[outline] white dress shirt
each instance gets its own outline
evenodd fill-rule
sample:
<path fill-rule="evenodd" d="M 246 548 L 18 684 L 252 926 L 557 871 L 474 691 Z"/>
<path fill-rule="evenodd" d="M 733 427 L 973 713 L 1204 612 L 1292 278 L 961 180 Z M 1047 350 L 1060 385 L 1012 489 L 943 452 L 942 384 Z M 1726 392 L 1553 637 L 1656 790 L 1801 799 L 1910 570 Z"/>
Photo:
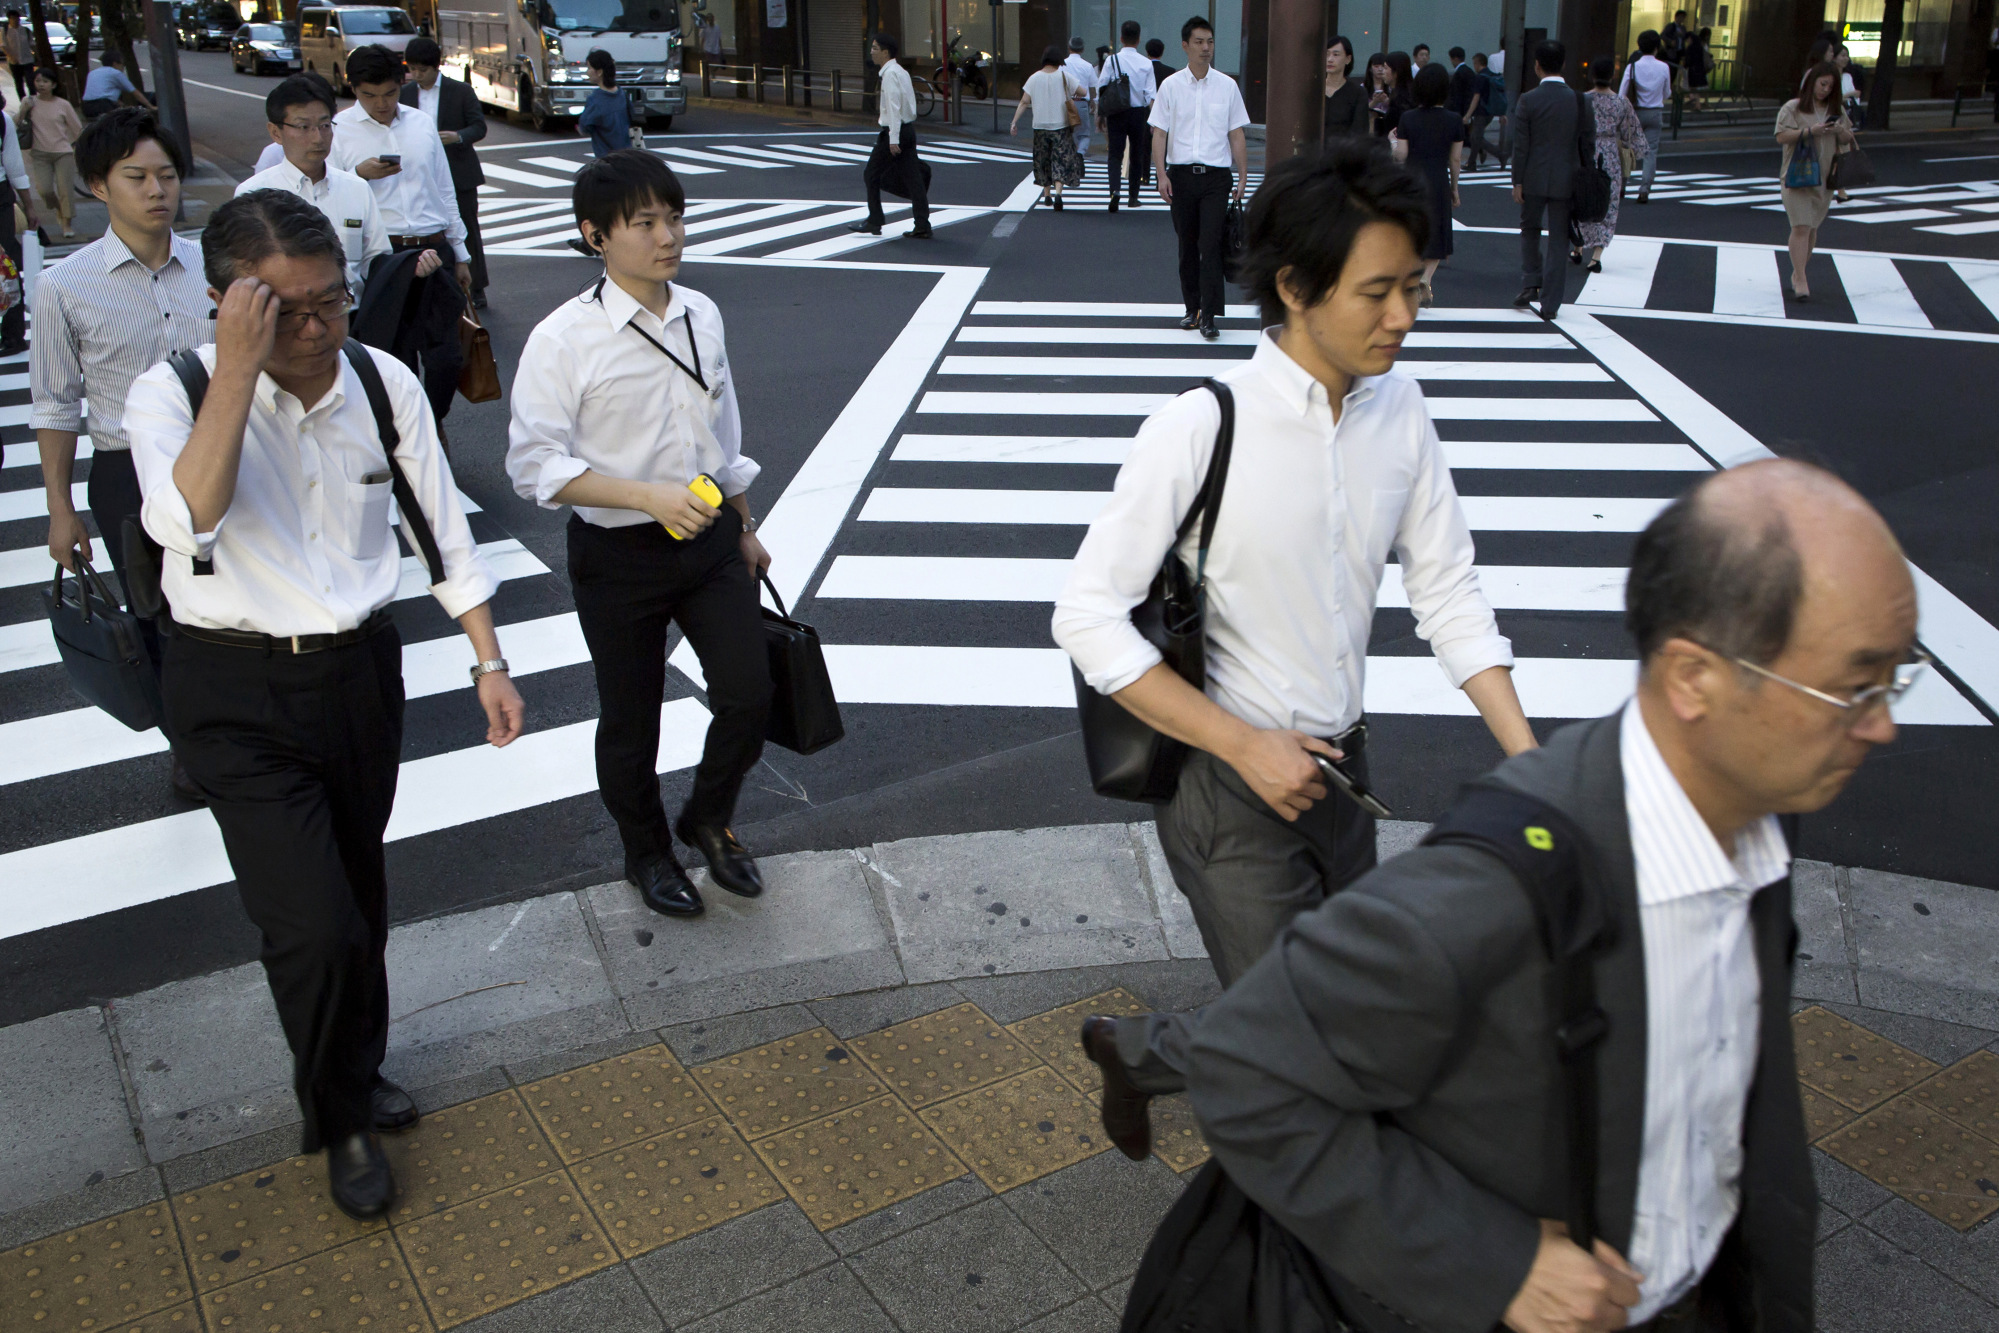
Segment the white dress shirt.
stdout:
<path fill-rule="evenodd" d="M 1326 388 L 1283 352 L 1267 329 L 1251 359 L 1218 375 L 1235 393 L 1233 457 L 1207 565 L 1207 694 L 1226 711 L 1260 728 L 1293 728 L 1324 738 L 1343 732 L 1361 716 L 1367 645 L 1387 555 L 1395 551 L 1419 636 L 1430 643 L 1453 686 L 1513 659 L 1473 570 L 1473 542 L 1419 386 L 1395 373 L 1356 381 L 1335 424 Z M 1152 415 L 1141 428 L 1107 505 L 1087 532 L 1055 610 L 1052 633 L 1094 688 L 1109 695 L 1131 684 L 1162 659 L 1128 615 L 1144 598 L 1205 476 L 1220 421 L 1215 397 L 1203 388 L 1181 395 Z M 1198 543 L 1198 521 L 1178 550 L 1191 571 Z"/>
<path fill-rule="evenodd" d="M 448 163 L 434 119 L 419 109 L 397 104 L 394 122 L 386 126 L 377 121 L 357 102 L 334 116 L 335 131 L 329 164 L 351 172 L 363 161 L 385 155 L 401 154 L 401 171 L 370 182 L 389 236 L 422 236 L 445 232 L 458 262 L 469 262 L 465 228 L 459 211 Z"/>
<path fill-rule="evenodd" d="M 1202 164 L 1229 168 L 1234 163 L 1229 134 L 1251 124 L 1239 87 L 1229 76 L 1211 68 L 1206 77 L 1196 80 L 1186 68 L 1178 71 L 1159 85 L 1149 119 L 1150 127 L 1167 132 L 1166 165 Z"/>
<path fill-rule="evenodd" d="M 260 374 L 246 426 L 234 498 L 214 531 L 199 534 L 172 471 L 194 424 L 185 390 L 168 364 L 158 364 L 135 381 L 126 405 L 146 530 L 171 554 L 163 560 L 162 587 L 176 620 L 187 625 L 288 636 L 349 631 L 398 597 L 406 567 L 390 519 L 392 482 L 365 389 L 342 354 L 339 379 L 310 407 Z M 369 349 L 385 383 L 401 439 L 396 454 L 437 540 L 447 578 L 430 590 L 453 619 L 491 599 L 499 582 L 478 551 L 441 449 L 427 400 L 415 375 L 388 353 Z M 195 576 L 189 558 L 212 559 L 213 575 Z M 419 558 L 412 561 L 418 584 L 428 582 Z M 199 350 L 212 372 L 215 347 Z"/>
<path fill-rule="evenodd" d="M 507 470 L 518 493 L 548 509 L 561 507 L 554 497 L 585 470 L 612 478 L 684 485 L 706 471 L 727 497 L 745 492 L 761 468 L 741 453 L 741 420 L 725 349 L 723 321 L 713 300 L 674 283 L 663 321 L 614 283 L 607 281 L 561 306 L 538 325 L 526 343 L 512 389 Z M 649 515 L 633 509 L 576 507 L 581 519 L 608 529 L 655 521 Z M 700 369 L 707 388 L 640 335 L 641 330 L 673 353 L 686 367 Z M 688 346 L 691 323 L 698 363 Z"/>
<path fill-rule="evenodd" d="M 1074 80 L 1078 87 L 1073 98 L 1081 111 L 1093 100 L 1093 91 L 1097 85 L 1096 70 L 1080 53 L 1071 52 L 1065 58 L 1063 68 Z"/>
<path fill-rule="evenodd" d="M 267 170 L 285 161 L 282 144 L 274 142 L 268 144 L 262 149 L 255 165 L 255 172 L 261 172 Z"/>
<path fill-rule="evenodd" d="M 891 142 L 897 141 L 903 125 L 913 123 L 917 117 L 915 95 L 909 74 L 896 60 L 890 59 L 879 68 L 879 123 L 888 133 Z"/>
<path fill-rule="evenodd" d="M 1672 81 L 1672 69 L 1665 62 L 1651 55 L 1641 55 L 1636 61 L 1626 66 L 1619 90 L 1620 96 L 1627 96 L 1635 80 L 1638 89 L 1637 104 L 1642 109 L 1662 109 Z"/>
<path fill-rule="evenodd" d="M 1099 86 L 1115 80 L 1120 69 L 1130 82 L 1131 104 L 1134 109 L 1149 107 L 1157 92 L 1151 60 L 1134 47 L 1122 47 L 1106 58 L 1106 66 L 1098 80 Z"/>
<path fill-rule="evenodd" d="M 1629 1323 L 1643 1323 L 1691 1290 L 1708 1268 L 1739 1210 L 1743 1119 L 1759 1053 L 1760 981 L 1748 908 L 1755 891 L 1784 877 L 1791 857 L 1775 817 L 1766 816 L 1737 833 L 1733 857 L 1724 852 L 1668 767 L 1633 699 L 1621 718 L 1621 759 L 1642 931 L 1647 1016 L 1644 1126 L 1633 1232 L 1627 1259 L 1646 1278 Z"/>
<path fill-rule="evenodd" d="M 4 170 L 8 181 L 17 191 L 26 192 L 32 188 L 32 181 L 27 171 L 18 140 L 13 112 L 0 112 L 0 122 L 4 122 L 4 147 L 0 149 L 0 163 L 4 163 Z"/>
<path fill-rule="evenodd" d="M 441 88 L 438 82 L 434 81 L 428 90 L 419 85 L 417 90 L 418 108 L 435 121 L 437 117 Z"/>
<path fill-rule="evenodd" d="M 347 279 L 358 299 L 370 262 L 392 249 L 372 188 L 361 177 L 332 166 L 324 166 L 322 177 L 317 183 L 286 159 L 274 167 L 246 179 L 235 189 L 238 196 L 259 189 L 280 189 L 294 194 L 317 207 L 332 223 L 345 248 Z"/>

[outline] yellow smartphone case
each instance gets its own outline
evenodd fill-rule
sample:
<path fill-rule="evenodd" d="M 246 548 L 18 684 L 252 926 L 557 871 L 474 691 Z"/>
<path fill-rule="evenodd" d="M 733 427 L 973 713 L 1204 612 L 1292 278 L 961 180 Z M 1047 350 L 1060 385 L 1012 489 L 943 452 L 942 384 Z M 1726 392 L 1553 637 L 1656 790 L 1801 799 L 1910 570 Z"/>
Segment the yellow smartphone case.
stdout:
<path fill-rule="evenodd" d="M 722 506 L 724 498 L 719 487 L 707 473 L 697 475 L 688 485 L 688 489 L 700 499 L 718 509 Z M 681 540 L 679 534 L 669 531 L 677 540 Z"/>

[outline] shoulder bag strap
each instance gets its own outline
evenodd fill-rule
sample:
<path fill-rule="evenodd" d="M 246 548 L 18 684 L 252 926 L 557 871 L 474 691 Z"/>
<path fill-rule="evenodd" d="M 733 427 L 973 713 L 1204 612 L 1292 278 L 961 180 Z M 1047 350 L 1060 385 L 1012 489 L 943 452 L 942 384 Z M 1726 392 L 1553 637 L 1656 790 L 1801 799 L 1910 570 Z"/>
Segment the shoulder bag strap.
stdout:
<path fill-rule="evenodd" d="M 446 581 L 445 565 L 430 524 L 396 455 L 400 437 L 384 381 L 367 348 L 357 341 L 350 340 L 342 346 L 347 359 L 361 381 L 375 419 L 379 438 L 391 470 L 392 490 L 405 525 L 405 531 L 418 551 L 431 577 L 432 587 Z"/>
<path fill-rule="evenodd" d="M 1206 558 L 1216 524 L 1232 452 L 1234 420 L 1234 405 L 1232 393 L 1226 385 L 1209 377 L 1202 384 L 1215 395 L 1220 409 L 1220 421 L 1215 446 L 1200 490 L 1177 528 L 1172 549 L 1177 550 L 1197 521 L 1201 521 L 1201 535 L 1197 552 L 1196 585 L 1202 583 Z"/>
<path fill-rule="evenodd" d="M 168 356 L 169 367 L 180 381 L 189 400 L 191 425 L 198 418 L 209 382 L 209 373 L 196 350 L 183 348 Z M 213 559 L 192 558 L 192 572 L 196 575 L 213 575 Z M 145 534 L 142 520 L 137 526 L 140 533 L 150 542 L 150 534 Z M 158 579 L 155 573 L 153 581 L 157 585 Z"/>

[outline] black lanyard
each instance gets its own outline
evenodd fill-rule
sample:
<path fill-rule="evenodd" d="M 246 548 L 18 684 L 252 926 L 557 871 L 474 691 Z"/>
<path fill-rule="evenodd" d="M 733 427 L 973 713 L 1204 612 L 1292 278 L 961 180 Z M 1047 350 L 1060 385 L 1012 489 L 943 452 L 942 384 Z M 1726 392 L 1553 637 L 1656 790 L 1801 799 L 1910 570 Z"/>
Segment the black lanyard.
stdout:
<path fill-rule="evenodd" d="M 677 366 L 695 380 L 706 393 L 710 390 L 702 370 L 697 343 L 691 323 L 691 312 L 683 309 L 683 319 L 695 365 L 691 368 L 669 349 L 634 322 L 629 325 Z"/>

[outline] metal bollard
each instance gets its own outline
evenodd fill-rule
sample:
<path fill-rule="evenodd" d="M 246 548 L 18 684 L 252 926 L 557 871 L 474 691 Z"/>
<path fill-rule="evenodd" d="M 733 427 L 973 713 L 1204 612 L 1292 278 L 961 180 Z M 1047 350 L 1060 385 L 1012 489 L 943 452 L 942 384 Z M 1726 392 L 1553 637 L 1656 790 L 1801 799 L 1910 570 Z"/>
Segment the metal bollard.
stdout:
<path fill-rule="evenodd" d="M 963 81 L 954 69 L 951 79 L 950 121 L 954 124 L 963 125 Z"/>
<path fill-rule="evenodd" d="M 781 82 L 784 106 L 790 107 L 794 105 L 793 75 L 793 68 L 787 64 L 781 68 Z"/>
<path fill-rule="evenodd" d="M 831 74 L 831 95 L 832 109 L 836 114 L 841 110 L 842 74 L 840 70 L 836 69 Z"/>
<path fill-rule="evenodd" d="M 705 56 L 701 59 L 700 66 L 701 96 L 705 99 L 712 98 L 712 89 L 709 66 Z"/>

